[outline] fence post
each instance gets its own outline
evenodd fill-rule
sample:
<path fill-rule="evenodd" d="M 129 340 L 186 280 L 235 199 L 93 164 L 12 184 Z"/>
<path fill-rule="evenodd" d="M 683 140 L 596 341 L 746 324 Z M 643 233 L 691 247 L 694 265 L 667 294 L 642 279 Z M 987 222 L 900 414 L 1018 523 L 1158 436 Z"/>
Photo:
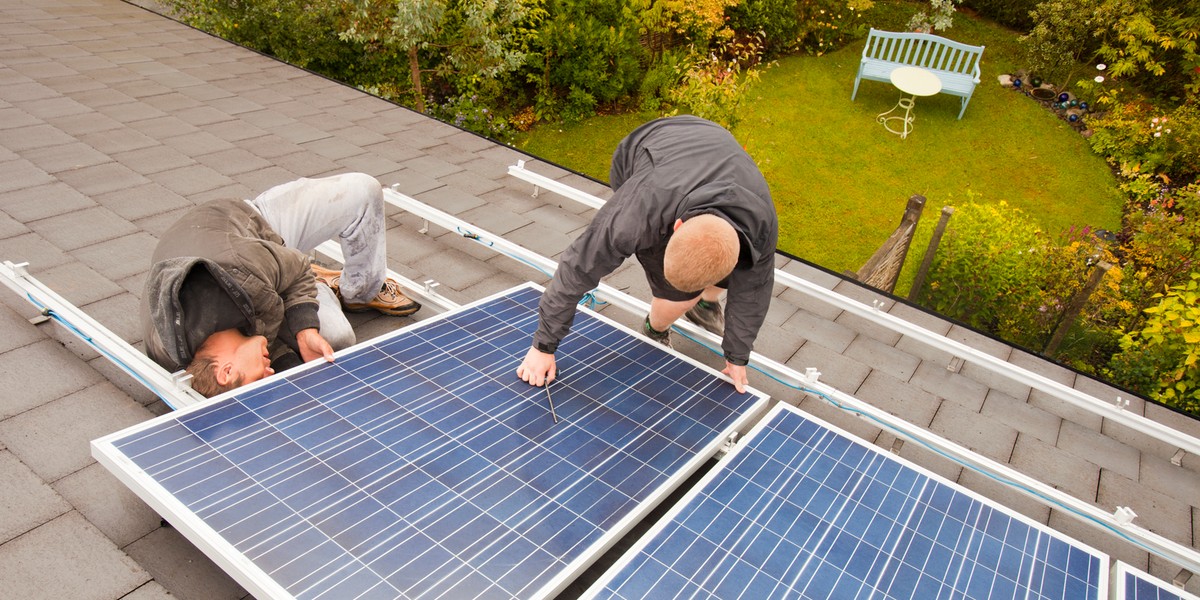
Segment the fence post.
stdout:
<path fill-rule="evenodd" d="M 907 300 L 918 302 L 921 288 L 930 268 L 931 264 L 946 228 L 949 220 L 954 212 L 954 207 L 946 206 L 942 210 L 937 224 L 910 290 Z"/>
<path fill-rule="evenodd" d="M 1092 270 L 1085 285 L 1073 295 L 1064 310 L 1063 315 L 1052 336 L 1041 354 L 1047 358 L 1051 358 L 1054 356 L 1070 328 L 1075 322 L 1079 314 L 1082 310 L 1088 299 L 1112 265 L 1105 261 L 1099 261 Z"/>

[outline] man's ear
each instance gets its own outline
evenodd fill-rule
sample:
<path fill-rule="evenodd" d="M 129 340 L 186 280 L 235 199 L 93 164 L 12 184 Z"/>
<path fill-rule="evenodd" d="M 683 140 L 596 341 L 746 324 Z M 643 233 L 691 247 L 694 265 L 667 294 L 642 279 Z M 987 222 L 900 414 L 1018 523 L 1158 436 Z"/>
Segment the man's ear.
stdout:
<path fill-rule="evenodd" d="M 683 223 L 683 219 L 676 219 L 676 220 L 673 226 L 673 230 L 671 231 L 676 231 L 681 227 Z"/>
<path fill-rule="evenodd" d="M 231 384 L 235 378 L 232 370 L 233 366 L 232 361 L 224 361 L 213 365 L 215 372 L 215 378 L 219 386 L 223 387 Z"/>

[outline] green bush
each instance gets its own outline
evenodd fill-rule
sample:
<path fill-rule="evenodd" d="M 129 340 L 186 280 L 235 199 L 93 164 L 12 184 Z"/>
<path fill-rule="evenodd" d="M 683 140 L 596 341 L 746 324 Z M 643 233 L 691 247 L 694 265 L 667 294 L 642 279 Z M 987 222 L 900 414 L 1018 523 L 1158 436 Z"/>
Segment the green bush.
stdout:
<path fill-rule="evenodd" d="M 637 90 L 642 78 L 645 51 L 640 44 L 637 27 L 631 16 L 627 2 L 607 0 L 555 0 L 548 5 L 549 16 L 538 31 L 538 49 L 530 67 L 541 70 L 528 76 L 537 83 L 537 111 L 542 118 L 558 116 L 569 122 L 594 114 L 596 106 L 627 99 Z"/>
<path fill-rule="evenodd" d="M 1180 184 L 1195 180 L 1200 173 L 1200 101 L 1191 99 L 1176 108 L 1163 110 L 1141 101 L 1118 101 L 1111 95 L 1105 103 L 1111 108 L 1088 122 L 1094 132 L 1090 139 L 1093 150 L 1126 173 L 1127 178 L 1142 174 L 1165 175 L 1168 181 L 1175 180 Z"/>
<path fill-rule="evenodd" d="M 681 82 L 677 86 L 668 91 L 667 97 L 677 108 L 676 112 L 682 111 L 711 120 L 728 129 L 733 129 L 741 119 L 739 108 L 748 91 L 760 79 L 760 53 L 758 41 L 753 39 L 748 41 L 723 44 L 714 52 L 707 54 L 696 53 L 692 61 L 684 65 Z"/>
<path fill-rule="evenodd" d="M 1122 352 L 1114 357 L 1110 374 L 1113 379 L 1155 399 L 1193 414 L 1200 414 L 1200 272 L 1192 272 L 1188 282 L 1168 288 L 1166 292 L 1155 296 L 1159 303 L 1145 311 L 1149 316 L 1144 327 L 1126 336 L 1122 341 Z"/>
<path fill-rule="evenodd" d="M 801 41 L 801 26 L 797 0 L 745 0 L 727 10 L 730 27 L 741 36 L 745 36 L 757 34 L 761 35 L 764 55 L 773 57 L 796 49 Z"/>
<path fill-rule="evenodd" d="M 964 0 L 963 5 L 983 16 L 1018 31 L 1029 31 L 1034 26 L 1034 22 L 1030 15 L 1031 11 L 1040 3 L 1036 0 Z"/>
<path fill-rule="evenodd" d="M 1063 318 L 1068 301 L 1083 287 L 1094 264 L 1107 257 L 1091 229 L 1073 229 L 1055 241 L 1046 235 L 1018 210 L 1003 203 L 986 205 L 971 201 L 957 208 L 935 257 L 922 295 L 923 304 L 940 313 L 1034 351 L 1041 351 Z"/>

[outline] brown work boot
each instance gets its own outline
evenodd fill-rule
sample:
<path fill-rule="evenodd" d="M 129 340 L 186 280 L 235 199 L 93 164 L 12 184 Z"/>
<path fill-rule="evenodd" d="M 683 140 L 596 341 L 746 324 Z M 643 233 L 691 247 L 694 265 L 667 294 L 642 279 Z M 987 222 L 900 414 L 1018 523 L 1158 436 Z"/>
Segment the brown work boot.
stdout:
<path fill-rule="evenodd" d="M 336 297 L 341 298 L 339 286 L 340 281 L 341 271 L 328 269 L 314 263 L 312 263 L 311 268 L 317 281 L 323 283 L 332 289 Z"/>
<path fill-rule="evenodd" d="M 344 309 L 351 312 L 363 312 L 369 310 L 375 310 L 387 315 L 396 316 L 406 316 L 414 313 L 420 309 L 421 305 L 405 296 L 402 292 L 399 283 L 389 278 L 384 283 L 379 293 L 370 302 L 358 304 L 347 303 L 343 298 L 342 303 Z"/>

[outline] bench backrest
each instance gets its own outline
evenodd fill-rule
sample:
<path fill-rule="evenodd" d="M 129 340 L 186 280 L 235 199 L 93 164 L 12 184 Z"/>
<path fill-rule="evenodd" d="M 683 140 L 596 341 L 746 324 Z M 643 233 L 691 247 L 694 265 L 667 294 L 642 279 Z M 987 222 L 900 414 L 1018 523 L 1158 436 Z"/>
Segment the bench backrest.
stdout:
<path fill-rule="evenodd" d="M 933 34 L 889 32 L 878 30 L 872 28 L 863 51 L 862 59 L 871 59 L 922 67 L 928 69 L 970 75 L 979 78 L 979 60 L 984 48 L 956 42 Z"/>

